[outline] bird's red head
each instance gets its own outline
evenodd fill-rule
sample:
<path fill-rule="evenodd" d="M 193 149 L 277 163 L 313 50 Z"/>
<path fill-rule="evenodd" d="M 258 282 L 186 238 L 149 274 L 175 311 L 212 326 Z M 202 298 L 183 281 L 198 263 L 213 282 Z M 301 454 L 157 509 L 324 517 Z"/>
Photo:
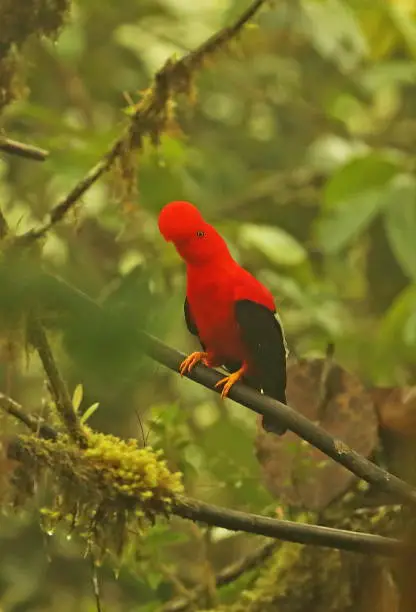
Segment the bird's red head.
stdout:
<path fill-rule="evenodd" d="M 179 254 L 188 264 L 201 265 L 230 255 L 225 242 L 215 229 L 205 221 L 197 208 L 191 203 L 184 201 L 173 201 L 164 206 L 160 213 L 158 221 L 159 229 L 166 241 L 173 242 Z"/>

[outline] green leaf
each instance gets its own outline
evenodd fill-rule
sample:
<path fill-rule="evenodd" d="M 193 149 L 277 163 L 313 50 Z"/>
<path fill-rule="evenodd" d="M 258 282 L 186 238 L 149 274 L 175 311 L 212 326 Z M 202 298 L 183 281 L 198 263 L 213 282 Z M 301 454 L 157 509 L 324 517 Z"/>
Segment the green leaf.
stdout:
<path fill-rule="evenodd" d="M 274 263 L 278 265 L 289 266 L 295 266 L 304 262 L 306 258 L 306 252 L 302 246 L 298 241 L 285 231 L 278 227 L 250 224 L 243 224 L 240 229 L 240 234 L 239 236 L 242 246 L 256 249 Z"/>
<path fill-rule="evenodd" d="M 390 87 L 393 85 L 412 85 L 416 83 L 416 67 L 415 62 L 407 60 L 395 60 L 366 66 L 363 70 L 360 77 L 361 83 L 367 88 L 375 92 L 379 89 Z"/>
<path fill-rule="evenodd" d="M 155 591 L 162 582 L 163 581 L 163 577 L 161 573 L 160 572 L 152 571 L 147 571 L 146 574 L 146 581 L 150 588 L 154 591 Z"/>
<path fill-rule="evenodd" d="M 378 325 L 373 339 L 370 344 L 370 375 L 375 384 L 390 385 L 397 385 L 397 375 L 401 368 L 401 364 L 414 364 L 415 346 L 415 340 L 414 315 L 416 311 L 416 285 L 409 285 L 396 298 Z"/>
<path fill-rule="evenodd" d="M 323 251 L 328 254 L 333 254 L 339 252 L 368 227 L 373 220 L 381 210 L 384 201 L 380 190 L 373 190 L 371 191 L 366 191 L 345 201 L 329 216 L 320 220 L 317 226 L 317 239 Z"/>
<path fill-rule="evenodd" d="M 386 204 L 386 187 L 396 175 L 398 171 L 398 165 L 394 160 L 385 156 L 374 154 L 355 159 L 338 170 L 327 183 L 323 195 L 324 217 L 317 222 L 317 239 L 325 253 L 331 254 L 339 252 L 366 229 Z"/>
<path fill-rule="evenodd" d="M 416 346 L 416 312 L 413 312 L 410 316 L 405 324 L 403 331 L 403 337 L 406 345 L 411 346 Z"/>
<path fill-rule="evenodd" d="M 409 175 L 401 175 L 392 185 L 389 191 L 389 204 L 385 212 L 385 227 L 390 246 L 398 262 L 406 275 L 407 275 L 416 282 L 416 179 Z"/>
<path fill-rule="evenodd" d="M 165 546 L 168 546 L 174 543 L 189 541 L 189 533 L 173 531 L 170 525 L 160 525 L 160 526 L 156 525 L 149 531 L 145 539 L 145 544 L 150 548 L 156 549 L 158 550 Z"/>
<path fill-rule="evenodd" d="M 389 351 L 401 344 L 405 338 L 405 334 L 409 331 L 406 328 L 413 316 L 416 310 L 416 285 L 411 285 L 407 287 L 398 295 L 382 320 L 377 332 L 377 346 L 380 348 L 385 348 Z"/>
<path fill-rule="evenodd" d="M 77 412 L 81 404 L 83 396 L 83 386 L 82 384 L 78 384 L 75 388 L 72 399 L 72 404 L 75 411 L 76 412 Z"/>
<path fill-rule="evenodd" d="M 416 26 L 414 22 L 413 15 L 405 6 L 400 6 L 400 3 L 396 2 L 385 3 L 385 9 L 397 31 L 413 57 L 416 57 Z"/>
<path fill-rule="evenodd" d="M 338 206 L 347 200 L 351 200 L 355 196 L 367 191 L 378 190 L 389 182 L 398 173 L 398 167 L 397 162 L 390 157 L 374 154 L 370 154 L 366 156 L 354 159 L 343 166 L 336 172 L 326 184 L 323 195 L 323 203 L 325 208 L 332 209 Z"/>
<path fill-rule="evenodd" d="M 340 0 L 328 0 L 324 2 L 302 1 L 301 6 L 307 18 L 306 23 L 309 27 L 309 35 L 312 41 L 322 55 L 329 58 L 346 69 L 352 69 L 367 53 L 367 42 L 352 11 L 348 5 Z"/>
<path fill-rule="evenodd" d="M 83 425 L 94 413 L 98 408 L 99 406 L 99 402 L 95 402 L 85 411 L 80 420 Z"/>

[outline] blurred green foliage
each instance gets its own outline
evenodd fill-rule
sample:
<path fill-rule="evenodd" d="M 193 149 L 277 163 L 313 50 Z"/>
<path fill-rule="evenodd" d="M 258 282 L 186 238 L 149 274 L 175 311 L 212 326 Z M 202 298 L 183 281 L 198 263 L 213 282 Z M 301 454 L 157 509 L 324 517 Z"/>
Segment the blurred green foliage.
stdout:
<path fill-rule="evenodd" d="M 403 0 L 304 0 L 280 2 L 263 10 L 246 32 L 197 76 L 197 101 L 178 100 L 177 111 L 182 133 L 165 135 L 157 149 L 147 144 L 137 159 L 138 194 L 133 201 L 122 201 L 117 177 L 107 175 L 88 191 L 67 221 L 49 233 L 41 248 L 16 269 L 0 268 L 1 354 L 0 371 L 2 388 L 32 411 L 50 410 L 41 369 L 35 354 L 26 362 L 19 309 L 40 301 L 53 336 L 55 353 L 72 392 L 82 382 L 85 406 L 101 402 L 88 422 L 94 427 L 164 449 L 172 468 L 183 470 L 186 492 L 203 499 L 257 512 L 274 512 L 274 502 L 262 485 L 253 451 L 256 418 L 237 405 L 220 403 L 213 394 L 141 358 L 137 330 L 147 328 L 179 348 L 189 351 L 194 345 L 182 321 L 184 269 L 175 252 L 157 233 L 157 213 L 169 199 L 193 200 L 224 235 L 238 260 L 268 285 L 274 293 L 292 352 L 301 355 L 324 352 L 327 342 L 335 342 L 337 360 L 372 386 L 412 384 L 416 375 L 416 195 L 414 142 L 416 135 L 416 3 Z M 148 85 L 155 71 L 173 54 L 181 55 L 241 13 L 241 2 L 105 0 L 86 0 L 73 4 L 69 21 L 56 42 L 28 39 L 23 49 L 22 67 L 30 93 L 3 109 L 0 125 L 9 136 L 50 150 L 49 160 L 40 164 L 7 155 L 0 158 L 0 206 L 12 232 L 20 234 L 37 223 L 104 153 L 126 120 L 125 110 Z M 208 532 L 175 519 L 169 526 L 160 524 L 144 540 L 115 580 L 110 566 L 100 569 L 103 602 L 107 610 L 155 610 L 176 592 L 208 581 L 207 567 L 214 573 L 254 546 L 253 538 L 233 537 L 216 528 Z M 59 534 L 44 541 L 35 510 L 22 517 L 2 517 L 0 532 L 0 609 L 5 612 L 94 610 L 91 572 L 80 544 Z M 110 318 L 101 319 L 86 296 L 102 301 Z M 11 431 L 10 423 L 2 418 L 2 430 Z"/>

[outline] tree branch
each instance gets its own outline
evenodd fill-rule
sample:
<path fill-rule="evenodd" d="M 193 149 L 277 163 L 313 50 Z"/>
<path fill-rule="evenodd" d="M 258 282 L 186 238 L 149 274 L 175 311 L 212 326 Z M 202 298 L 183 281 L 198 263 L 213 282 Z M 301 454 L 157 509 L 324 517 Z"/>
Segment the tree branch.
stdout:
<path fill-rule="evenodd" d="M 0 393 L 0 406 L 4 411 L 13 416 L 18 420 L 28 427 L 33 432 L 37 432 L 39 428 L 38 425 L 38 420 L 25 412 L 20 404 L 2 393 Z"/>
<path fill-rule="evenodd" d="M 406 546 L 398 540 L 382 536 L 339 529 L 280 520 L 224 508 L 184 496 L 177 496 L 172 505 L 171 513 L 186 519 L 224 528 L 233 531 L 240 531 L 274 538 L 285 541 L 310 545 L 320 546 L 368 554 L 375 554 L 383 556 L 395 556 L 402 553 Z M 19 413 L 19 417 L 31 430 L 34 419 L 25 414 L 19 405 L 10 398 L 2 396 L 0 403 L 3 407 L 7 405 L 17 407 L 17 413 L 6 407 L 6 411 L 15 416 Z M 9 446 L 9 459 L 22 460 L 21 447 L 18 436 Z M 48 426 L 45 437 L 52 439 L 56 438 L 57 433 L 53 428 Z M 39 434 L 44 435 L 40 429 Z"/>
<path fill-rule="evenodd" d="M 265 517 L 259 515 L 232 510 L 186 497 L 179 497 L 174 504 L 172 510 L 174 514 L 190 520 L 197 521 L 234 531 L 239 531 L 276 538 L 280 540 L 368 554 L 375 554 L 383 556 L 394 556 L 403 552 L 405 545 L 395 539 L 373 534 L 355 532 L 333 528 L 293 522 Z"/>
<path fill-rule="evenodd" d="M 135 105 L 128 128 L 113 144 L 107 152 L 74 187 L 63 199 L 59 201 L 51 211 L 47 222 L 37 229 L 32 229 L 18 238 L 20 244 L 29 244 L 45 235 L 52 227 L 63 219 L 87 190 L 105 173 L 111 168 L 116 160 L 128 151 L 139 148 L 144 136 L 149 135 L 156 141 L 169 121 L 171 111 L 168 107 L 170 99 L 176 94 L 190 94 L 193 73 L 202 66 L 207 58 L 226 46 L 242 29 L 245 25 L 258 11 L 265 4 L 266 0 L 254 0 L 232 26 L 225 27 L 213 35 L 196 49 L 178 60 L 169 59 L 165 64 L 156 74 L 152 85 L 144 94 L 139 103 Z"/>
<path fill-rule="evenodd" d="M 360 478 L 373 485 L 378 489 L 390 495 L 395 502 L 416 503 L 416 490 L 410 485 L 366 459 L 350 448 L 343 442 L 330 436 L 327 432 L 293 409 L 238 382 L 232 388 L 229 394 L 230 398 L 255 412 L 284 425 L 289 429 Z M 167 346 L 159 340 L 142 331 L 143 350 L 153 359 L 178 373 L 179 367 L 185 355 Z M 223 375 L 202 365 L 197 365 L 187 376 L 191 379 L 218 393 L 215 385 Z M 92 316 L 98 315 L 103 316 L 104 308 L 94 300 L 81 291 L 72 288 L 69 284 L 65 283 L 65 290 L 76 292 L 77 299 L 81 300 L 84 307 L 89 310 Z M 63 284 L 60 279 L 52 277 L 56 282 Z"/>
<path fill-rule="evenodd" d="M 43 149 L 30 145 L 26 144 L 0 136 L 0 150 L 10 154 L 13 154 L 25 158 L 37 161 L 42 161 L 46 160 L 49 155 L 49 152 Z"/>
<path fill-rule="evenodd" d="M 416 504 L 416 490 L 410 485 L 366 459 L 353 450 L 340 440 L 333 438 L 321 428 L 293 409 L 238 382 L 230 389 L 229 398 L 270 419 L 275 419 L 278 424 L 282 424 L 328 456 L 346 468 L 360 478 L 401 500 L 408 503 Z M 143 334 L 146 350 L 149 356 L 160 363 L 177 372 L 185 355 L 167 346 L 155 338 L 145 334 Z M 221 374 L 201 364 L 197 366 L 185 376 L 218 393 L 215 384 L 222 378 Z"/>
<path fill-rule="evenodd" d="M 245 573 L 263 564 L 278 548 L 278 545 L 273 539 L 241 559 L 227 566 L 218 573 L 215 577 L 215 581 L 216 587 L 224 586 L 235 581 Z M 201 596 L 204 592 L 204 587 L 199 585 L 189 593 L 189 596 L 177 597 L 166 603 L 160 610 L 160 612 L 181 612 L 187 608 Z"/>
<path fill-rule="evenodd" d="M 53 428 L 41 421 L 41 420 L 26 413 L 21 405 L 11 398 L 0 392 L 0 408 L 4 410 L 7 413 L 14 417 L 29 428 L 33 433 L 37 433 L 42 437 L 48 439 L 56 439 L 57 433 Z"/>
<path fill-rule="evenodd" d="M 29 325 L 29 339 L 38 353 L 49 382 L 50 390 L 55 402 L 56 407 L 69 434 L 76 443 L 85 449 L 87 445 L 86 437 L 81 425 L 77 414 L 74 408 L 66 385 L 60 374 L 56 364 L 45 332 L 40 322 L 32 315 Z"/>
<path fill-rule="evenodd" d="M 278 547 L 278 543 L 272 540 L 250 553 L 241 559 L 227 566 L 218 573 L 216 577 L 216 586 L 219 587 L 228 585 L 236 580 L 245 573 L 254 569 L 269 559 Z"/>

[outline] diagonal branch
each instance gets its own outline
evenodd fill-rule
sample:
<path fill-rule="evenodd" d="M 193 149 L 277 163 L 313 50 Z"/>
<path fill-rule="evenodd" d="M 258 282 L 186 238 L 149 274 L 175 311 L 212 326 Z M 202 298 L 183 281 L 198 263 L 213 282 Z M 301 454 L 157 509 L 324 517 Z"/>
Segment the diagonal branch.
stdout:
<path fill-rule="evenodd" d="M 412 486 L 363 457 L 340 440 L 332 437 L 327 432 L 293 409 L 238 382 L 230 391 L 229 397 L 244 406 L 270 419 L 275 419 L 279 424 L 283 424 L 289 429 L 360 478 L 375 486 L 378 490 L 386 492 L 397 504 L 397 500 L 408 503 L 416 504 L 416 491 Z M 166 345 L 159 340 L 142 331 L 143 349 L 149 357 L 178 373 L 180 363 L 186 358 L 184 354 Z M 187 376 L 191 379 L 218 393 L 215 384 L 221 379 L 221 373 L 198 364 Z M 65 283 L 66 292 L 75 292 L 81 306 L 93 316 L 105 316 L 105 308 L 87 295 Z M 56 282 L 62 284 L 61 279 L 50 276 Z"/>
<path fill-rule="evenodd" d="M 315 424 L 298 412 L 287 406 L 240 383 L 236 383 L 230 390 L 229 397 L 235 401 L 264 416 L 269 420 L 274 419 L 280 425 L 282 424 L 328 456 L 346 468 L 360 478 L 404 502 L 416 504 L 416 491 L 413 487 L 360 455 L 340 440 L 332 438 L 325 430 Z M 155 338 L 144 333 L 144 338 L 146 350 L 150 357 L 176 372 L 186 355 L 167 346 Z M 222 378 L 221 374 L 203 365 L 197 365 L 187 376 L 191 379 L 218 393 L 215 384 Z"/>
<path fill-rule="evenodd" d="M 273 540 L 267 542 L 262 546 L 248 554 L 244 557 L 229 565 L 222 569 L 216 576 L 216 586 L 218 587 L 225 586 L 238 579 L 243 574 L 254 569 L 269 559 L 277 549 L 278 544 Z"/>
<path fill-rule="evenodd" d="M 54 358 L 45 332 L 40 322 L 33 316 L 29 324 L 29 340 L 37 351 L 48 379 L 50 390 L 55 402 L 57 410 L 69 434 L 76 443 L 85 449 L 87 445 L 86 437 L 74 408 L 66 385 L 60 374 Z"/>
<path fill-rule="evenodd" d="M 227 585 L 235 581 L 245 573 L 250 571 L 258 567 L 271 557 L 273 553 L 277 550 L 278 544 L 273 540 L 261 546 L 257 549 L 235 562 L 227 566 L 218 573 L 215 577 L 215 584 L 217 588 L 223 586 Z M 186 609 L 190 608 L 192 603 L 196 601 L 204 592 L 204 587 L 200 585 L 190 592 L 188 597 L 184 596 L 175 598 L 169 601 L 161 608 L 160 612 L 181 612 Z"/>
<path fill-rule="evenodd" d="M 34 146 L 26 144 L 4 137 L 0 136 L 0 150 L 10 154 L 13 154 L 18 156 L 36 161 L 42 161 L 46 160 L 49 155 L 48 151 Z"/>
<path fill-rule="evenodd" d="M 0 392 L 0 408 L 10 415 L 14 417 L 29 428 L 33 433 L 37 433 L 42 437 L 48 439 L 56 439 L 58 433 L 54 429 L 40 419 L 26 413 L 21 405 L 11 398 Z"/>
<path fill-rule="evenodd" d="M 363 457 L 340 440 L 332 437 L 327 432 L 293 409 L 238 382 L 230 391 L 229 397 L 244 406 L 270 419 L 275 419 L 279 424 L 283 424 L 289 429 L 357 476 L 389 495 L 395 501 L 416 504 L 416 491 L 412 486 Z M 183 353 L 171 348 L 152 336 L 142 332 L 143 349 L 149 357 L 178 373 L 179 366 L 185 357 Z M 214 386 L 221 378 L 221 373 L 199 364 L 187 376 L 191 379 L 218 393 Z M 65 283 L 66 292 L 75 292 L 81 306 L 93 316 L 105 316 L 105 309 L 89 296 Z M 62 284 L 60 279 L 50 276 L 56 282 Z"/>
<path fill-rule="evenodd" d="M 135 105 L 129 125 L 125 131 L 113 144 L 107 152 L 72 189 L 67 195 L 60 200 L 50 212 L 48 220 L 40 228 L 30 230 L 19 237 L 19 243 L 24 245 L 40 238 L 56 224 L 62 220 L 91 186 L 112 167 L 116 160 L 132 150 L 139 147 L 144 136 L 149 135 L 157 141 L 159 135 L 168 124 L 172 113 L 169 104 L 173 96 L 179 94 L 190 94 L 193 74 L 205 63 L 206 59 L 218 51 L 225 48 L 230 41 L 238 35 L 246 24 L 261 8 L 267 0 L 254 0 L 233 25 L 224 28 L 210 37 L 196 49 L 178 60 L 169 59 L 165 64 L 156 74 L 153 82 L 149 89 L 145 91 L 142 99 Z"/>

